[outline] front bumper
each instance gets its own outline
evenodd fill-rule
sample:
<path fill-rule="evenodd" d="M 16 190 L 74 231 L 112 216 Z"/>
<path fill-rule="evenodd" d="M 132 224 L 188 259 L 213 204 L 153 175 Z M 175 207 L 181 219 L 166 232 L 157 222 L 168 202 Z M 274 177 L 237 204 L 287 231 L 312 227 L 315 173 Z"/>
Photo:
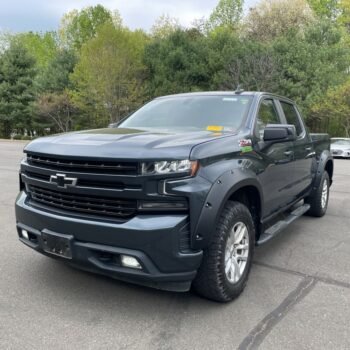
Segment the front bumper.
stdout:
<path fill-rule="evenodd" d="M 182 252 L 180 246 L 180 240 L 184 230 L 188 229 L 188 215 L 151 215 L 137 216 L 127 222 L 119 224 L 101 221 L 93 221 L 60 215 L 42 210 L 29 206 L 26 202 L 26 194 L 22 191 L 18 196 L 16 202 L 16 219 L 19 238 L 23 243 L 41 253 L 55 258 L 55 256 L 45 252 L 43 248 L 42 233 L 49 231 L 60 234 L 73 236 L 72 247 L 72 259 L 59 258 L 79 268 L 105 275 L 122 280 L 161 289 L 179 291 L 185 291 L 189 289 L 202 260 L 202 251 L 190 251 Z M 141 263 L 142 269 L 138 270 L 121 266 L 115 263 L 117 257 L 122 254 L 133 256 Z M 22 228 L 30 233 L 31 241 L 20 236 Z"/>
<path fill-rule="evenodd" d="M 331 152 L 333 157 L 335 158 L 339 157 L 340 158 L 350 158 L 350 151 L 346 150 L 332 150 Z"/>

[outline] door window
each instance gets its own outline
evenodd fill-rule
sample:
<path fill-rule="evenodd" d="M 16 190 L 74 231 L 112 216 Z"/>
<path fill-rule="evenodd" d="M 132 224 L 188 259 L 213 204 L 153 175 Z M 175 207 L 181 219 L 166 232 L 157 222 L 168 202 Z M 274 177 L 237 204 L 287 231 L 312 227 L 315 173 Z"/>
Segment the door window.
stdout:
<path fill-rule="evenodd" d="M 300 136 L 303 132 L 303 127 L 300 120 L 299 116 L 295 108 L 292 104 L 281 101 L 280 102 L 286 118 L 287 123 L 295 126 L 296 130 L 297 136 Z"/>
<path fill-rule="evenodd" d="M 268 124 L 281 124 L 281 122 L 273 100 L 271 99 L 266 99 L 264 100 L 263 100 L 259 108 L 259 110 L 257 120 L 256 130 L 261 140 L 263 139 L 264 131 L 264 130 Z"/>

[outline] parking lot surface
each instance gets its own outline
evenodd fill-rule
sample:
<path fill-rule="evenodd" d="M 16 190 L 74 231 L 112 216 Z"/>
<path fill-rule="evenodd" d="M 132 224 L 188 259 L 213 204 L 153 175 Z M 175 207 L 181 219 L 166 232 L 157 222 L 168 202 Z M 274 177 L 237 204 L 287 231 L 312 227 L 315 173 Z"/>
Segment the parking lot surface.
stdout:
<path fill-rule="evenodd" d="M 163 292 L 120 282 L 74 269 L 60 262 L 43 256 L 26 247 L 18 241 L 15 226 L 14 203 L 18 190 L 18 169 L 25 143 L 21 142 L 0 141 L 0 328 L 0 349 L 202 349 L 350 349 L 350 160 L 336 160 L 334 182 L 331 191 L 328 213 L 324 218 L 318 219 L 305 216 L 295 222 L 273 241 L 265 246 L 256 249 L 255 260 L 247 287 L 239 299 L 229 304 L 219 304 L 202 299 L 191 293 L 177 293 Z"/>

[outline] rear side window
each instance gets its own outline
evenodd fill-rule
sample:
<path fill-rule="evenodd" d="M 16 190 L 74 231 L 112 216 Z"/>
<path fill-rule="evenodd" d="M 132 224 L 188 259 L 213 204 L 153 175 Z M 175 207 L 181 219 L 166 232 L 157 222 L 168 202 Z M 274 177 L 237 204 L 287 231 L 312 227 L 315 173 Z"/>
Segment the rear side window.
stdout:
<path fill-rule="evenodd" d="M 300 119 L 296 110 L 294 106 L 291 104 L 281 101 L 280 102 L 283 110 L 288 124 L 294 125 L 296 129 L 297 136 L 300 136 L 303 132 L 303 127 L 301 123 Z"/>
<path fill-rule="evenodd" d="M 263 138 L 264 130 L 268 124 L 281 124 L 281 123 L 277 110 L 276 110 L 274 101 L 271 99 L 267 99 L 263 100 L 259 108 L 259 109 L 256 128 L 259 135 L 262 140 Z"/>

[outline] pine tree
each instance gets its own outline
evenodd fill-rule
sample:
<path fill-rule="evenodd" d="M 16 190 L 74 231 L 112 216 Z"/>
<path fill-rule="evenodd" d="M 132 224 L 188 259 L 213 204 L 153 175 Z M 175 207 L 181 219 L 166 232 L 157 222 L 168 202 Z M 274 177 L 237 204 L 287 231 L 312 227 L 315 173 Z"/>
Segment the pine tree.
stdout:
<path fill-rule="evenodd" d="M 35 75 L 35 71 L 34 67 L 35 63 L 34 59 L 29 55 L 25 49 L 17 44 L 12 43 L 8 49 L 4 52 L 0 58 L 0 134 L 2 137 L 9 138 L 13 132 L 22 133 L 31 129 L 31 105 L 34 100 L 35 96 L 33 84 L 33 79 Z"/>

